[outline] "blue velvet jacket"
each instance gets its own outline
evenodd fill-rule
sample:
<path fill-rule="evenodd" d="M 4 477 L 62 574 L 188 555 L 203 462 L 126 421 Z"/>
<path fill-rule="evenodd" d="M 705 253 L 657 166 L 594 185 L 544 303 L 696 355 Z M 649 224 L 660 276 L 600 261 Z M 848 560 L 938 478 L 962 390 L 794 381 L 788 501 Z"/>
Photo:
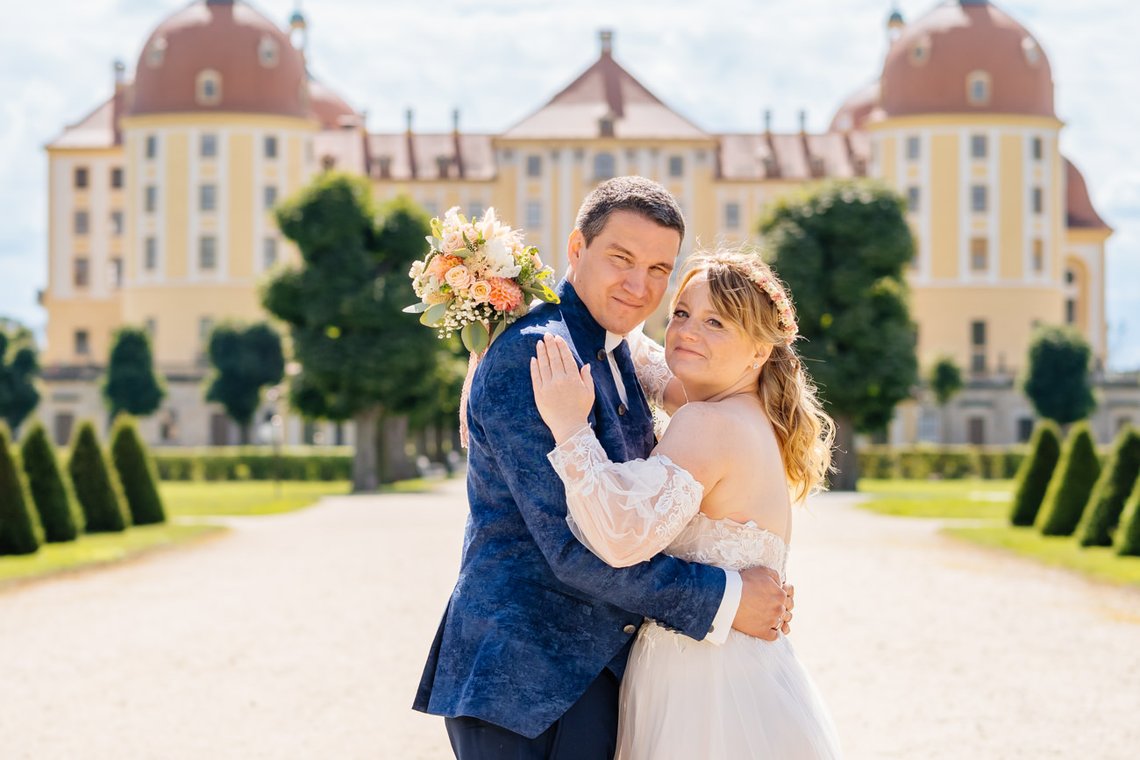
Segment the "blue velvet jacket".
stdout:
<path fill-rule="evenodd" d="M 630 408 L 622 405 L 604 354 L 605 330 L 593 319 L 571 285 L 563 281 L 558 288 L 562 303 L 540 305 L 494 341 L 473 377 L 468 407 L 469 445 L 467 487 L 470 506 L 459 575 L 430 652 L 413 708 L 436 715 L 477 717 L 533 739 L 560 717 L 608 664 L 620 678 L 632 636 L 644 617 L 651 617 L 696 639 L 704 638 L 723 599 L 724 571 L 662 555 L 627 569 L 611 569 L 574 538 L 567 525 L 564 487 L 546 457 L 555 444 L 535 405 L 528 365 L 538 341 L 547 332 L 566 338 L 579 362 L 591 362 L 597 400 L 589 420 L 609 457 L 617 462 L 648 456 L 655 444 L 650 411 L 630 366 L 622 374 Z"/>

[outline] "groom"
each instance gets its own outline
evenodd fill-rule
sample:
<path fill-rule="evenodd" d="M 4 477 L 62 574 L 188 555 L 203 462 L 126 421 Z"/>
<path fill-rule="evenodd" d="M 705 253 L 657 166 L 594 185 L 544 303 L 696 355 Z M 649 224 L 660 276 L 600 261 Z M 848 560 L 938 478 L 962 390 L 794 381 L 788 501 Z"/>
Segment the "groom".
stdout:
<path fill-rule="evenodd" d="M 619 177 L 602 183 L 584 200 L 568 243 L 569 272 L 558 288 L 561 304 L 542 304 L 495 340 L 473 377 L 468 405 L 469 449 L 467 484 L 470 506 L 459 576 L 430 652 L 414 705 L 416 710 L 444 716 L 452 747 L 459 760 L 494 758 L 612 758 L 616 744 L 619 684 L 633 637 L 646 616 L 696 639 L 722 643 L 732 628 L 770 640 L 789 617 L 791 602 L 774 573 L 760 568 L 737 573 L 661 555 L 630 568 L 612 569 L 579 543 L 569 530 L 563 485 L 545 456 L 556 444 L 535 407 L 528 364 L 545 332 L 562 336 L 581 363 L 591 363 L 597 399 L 589 420 L 609 458 L 617 462 L 648 457 L 655 444 L 651 414 L 635 374 L 624 336 L 658 308 L 669 282 L 684 234 L 684 220 L 675 199 L 659 184 L 640 177 Z"/>

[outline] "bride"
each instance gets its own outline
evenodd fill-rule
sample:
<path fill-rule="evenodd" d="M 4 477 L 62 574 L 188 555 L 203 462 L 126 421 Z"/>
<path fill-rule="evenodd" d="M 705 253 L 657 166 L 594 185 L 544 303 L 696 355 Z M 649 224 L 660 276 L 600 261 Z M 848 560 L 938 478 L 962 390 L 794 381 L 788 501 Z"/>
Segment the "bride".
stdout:
<path fill-rule="evenodd" d="M 674 415 L 650 458 L 623 463 L 610 462 L 587 422 L 594 396 L 589 364 L 579 370 L 567 343 L 552 335 L 539 342 L 531 370 L 537 407 L 558 444 L 548 457 L 565 485 L 571 526 L 576 536 L 607 564 L 624 568 L 661 553 L 736 570 L 761 565 L 775 569 L 783 579 L 791 531 L 792 505 L 819 488 L 828 469 L 834 429 L 793 349 L 796 327 L 792 305 L 772 271 L 755 255 L 724 251 L 693 256 L 673 304 L 664 350 L 639 333 L 629 336 L 640 379 L 657 406 Z M 769 643 L 732 630 L 723 646 L 693 640 L 647 619 L 639 631 L 621 687 L 618 759 L 716 758 L 831 758 L 841 756 L 837 736 L 826 708 L 786 636 Z"/>

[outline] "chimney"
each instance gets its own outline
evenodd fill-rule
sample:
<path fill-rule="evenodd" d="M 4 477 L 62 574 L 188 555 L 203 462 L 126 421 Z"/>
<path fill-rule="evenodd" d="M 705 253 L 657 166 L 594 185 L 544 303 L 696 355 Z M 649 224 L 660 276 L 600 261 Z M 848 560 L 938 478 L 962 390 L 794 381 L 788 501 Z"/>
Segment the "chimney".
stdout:
<path fill-rule="evenodd" d="M 459 127 L 460 121 L 460 113 L 459 109 L 453 109 L 452 113 L 453 131 L 456 135 L 460 131 Z"/>
<path fill-rule="evenodd" d="M 613 31 L 609 29 L 599 30 L 599 38 L 601 46 L 601 54 L 604 56 L 612 55 Z"/>
<path fill-rule="evenodd" d="M 802 109 L 799 112 L 799 118 L 800 134 L 806 134 L 806 123 L 807 117 L 806 110 Z"/>
<path fill-rule="evenodd" d="M 411 134 L 413 126 L 413 116 L 414 114 L 413 109 L 409 108 L 405 110 L 406 132 Z"/>
<path fill-rule="evenodd" d="M 125 72 L 126 68 L 124 62 L 120 59 L 115 59 L 113 63 L 114 83 L 116 89 L 125 84 Z"/>
<path fill-rule="evenodd" d="M 764 126 L 764 130 L 765 134 L 770 134 L 772 125 L 772 109 L 765 109 L 763 113 Z"/>

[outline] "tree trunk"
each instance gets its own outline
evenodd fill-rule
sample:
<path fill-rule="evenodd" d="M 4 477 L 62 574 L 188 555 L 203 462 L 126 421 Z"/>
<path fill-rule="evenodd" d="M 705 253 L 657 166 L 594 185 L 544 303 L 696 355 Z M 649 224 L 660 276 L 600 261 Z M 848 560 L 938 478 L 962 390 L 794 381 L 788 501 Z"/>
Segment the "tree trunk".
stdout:
<path fill-rule="evenodd" d="M 240 441 L 241 445 L 246 446 L 250 444 L 250 438 L 252 422 L 247 422 L 243 424 L 239 424 L 240 436 Z"/>
<path fill-rule="evenodd" d="M 941 433 L 940 438 L 943 444 L 947 444 L 950 442 L 947 408 L 948 404 L 940 404 L 940 421 Z"/>
<path fill-rule="evenodd" d="M 437 462 L 446 464 L 447 460 L 447 453 L 445 444 L 446 438 L 444 425 L 439 420 L 432 425 L 432 449 L 431 458 Z"/>
<path fill-rule="evenodd" d="M 835 420 L 836 426 L 836 436 L 833 463 L 837 471 L 830 476 L 830 488 L 834 491 L 855 491 L 858 478 L 858 462 L 855 447 L 855 430 L 851 418 L 837 416 Z"/>
<path fill-rule="evenodd" d="M 357 413 L 353 419 L 355 427 L 355 439 L 353 473 L 353 493 L 375 492 L 379 485 L 378 454 L 376 446 L 377 440 L 377 423 L 381 416 L 379 406 L 374 406 Z"/>
<path fill-rule="evenodd" d="M 377 438 L 379 446 L 379 479 L 382 484 L 416 477 L 417 473 L 414 462 L 407 456 L 406 447 L 408 436 L 408 418 L 403 415 L 382 415 Z"/>

